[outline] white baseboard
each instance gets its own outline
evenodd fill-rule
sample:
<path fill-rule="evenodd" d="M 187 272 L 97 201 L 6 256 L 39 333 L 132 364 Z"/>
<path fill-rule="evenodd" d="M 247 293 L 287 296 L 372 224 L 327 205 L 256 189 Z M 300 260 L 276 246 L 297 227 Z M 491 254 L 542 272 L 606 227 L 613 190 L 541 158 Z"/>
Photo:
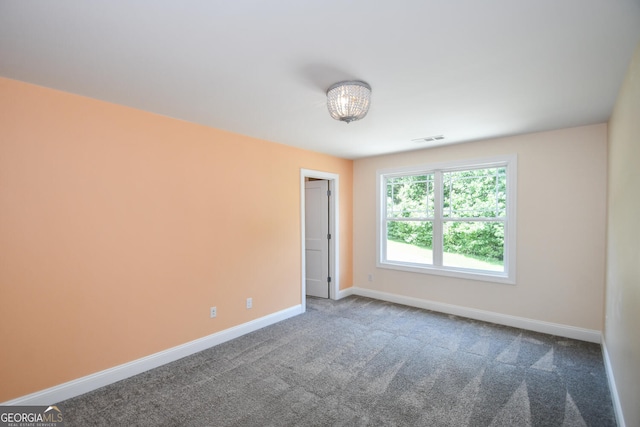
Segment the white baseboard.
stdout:
<path fill-rule="evenodd" d="M 302 305 L 298 305 L 219 332 L 163 351 L 102 371 L 15 399 L 0 404 L 1 405 L 50 405 L 97 389 L 193 354 L 257 330 L 303 313 Z"/>
<path fill-rule="evenodd" d="M 508 326 L 559 336 L 596 343 L 601 343 L 601 332 L 596 330 L 592 330 L 520 317 L 508 315 L 454 305 L 426 300 L 357 287 L 351 287 L 352 294 L 430 310 Z"/>
<path fill-rule="evenodd" d="M 338 293 L 336 300 L 340 300 L 340 299 L 353 295 L 353 287 L 351 287 L 343 290 L 339 290 Z"/>
<path fill-rule="evenodd" d="M 602 340 L 602 348 L 604 363 L 608 381 L 615 414 L 617 421 L 619 427 L 624 427 L 626 426 L 621 405 L 619 396 L 618 394 L 612 367 L 608 351 L 606 346 L 606 342 L 604 338 Z"/>
<path fill-rule="evenodd" d="M 298 305 L 246 323 L 124 364 L 2 403 L 0 405 L 50 405 L 97 389 L 193 354 L 286 319 L 303 313 L 303 305 Z M 356 287 L 353 287 L 338 291 L 337 300 L 352 295 L 357 295 L 489 322 L 560 336 L 597 343 L 601 343 L 601 333 L 597 331 L 496 313 L 410 297 Z M 603 341 L 603 350 L 607 372 L 614 401 L 614 405 L 620 426 L 624 427 L 621 409 L 607 352 Z"/>

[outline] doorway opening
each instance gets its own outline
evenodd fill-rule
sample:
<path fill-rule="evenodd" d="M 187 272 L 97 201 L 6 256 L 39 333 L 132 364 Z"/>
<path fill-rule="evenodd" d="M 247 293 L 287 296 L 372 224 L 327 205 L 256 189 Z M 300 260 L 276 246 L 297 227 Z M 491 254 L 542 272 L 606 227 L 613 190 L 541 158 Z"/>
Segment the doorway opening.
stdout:
<path fill-rule="evenodd" d="M 331 299 L 337 299 L 339 290 L 339 219 L 338 215 L 339 187 L 339 175 L 331 173 L 306 169 L 301 169 L 300 178 L 301 201 L 301 304 L 304 312 L 306 311 L 307 281 L 307 267 L 306 263 L 307 247 L 306 224 L 306 199 L 305 182 L 312 180 L 324 180 L 328 182 L 329 199 L 328 204 L 329 233 L 328 246 L 328 297 Z"/>
<path fill-rule="evenodd" d="M 305 284 L 307 296 L 323 298 L 329 298 L 331 278 L 330 273 L 330 245 L 331 235 L 329 231 L 330 226 L 329 217 L 329 202 L 331 193 L 328 187 L 329 180 L 310 178 L 305 178 L 305 185 Z"/>

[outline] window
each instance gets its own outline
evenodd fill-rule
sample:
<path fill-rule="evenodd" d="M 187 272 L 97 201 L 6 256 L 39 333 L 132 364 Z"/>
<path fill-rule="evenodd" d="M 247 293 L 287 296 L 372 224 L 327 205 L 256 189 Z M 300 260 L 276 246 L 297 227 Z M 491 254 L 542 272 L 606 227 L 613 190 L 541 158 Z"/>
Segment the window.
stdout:
<path fill-rule="evenodd" d="M 379 211 L 378 244 L 378 267 L 509 283 L 515 283 L 515 210 L 516 156 L 503 156 L 495 158 L 436 164 L 378 171 L 378 207 Z"/>

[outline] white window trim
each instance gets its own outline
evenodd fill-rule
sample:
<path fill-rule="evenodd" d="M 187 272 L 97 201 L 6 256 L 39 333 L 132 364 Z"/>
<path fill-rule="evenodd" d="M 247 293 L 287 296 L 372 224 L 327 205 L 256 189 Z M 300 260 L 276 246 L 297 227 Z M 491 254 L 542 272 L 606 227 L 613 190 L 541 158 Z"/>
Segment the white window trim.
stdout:
<path fill-rule="evenodd" d="M 513 154 L 482 158 L 434 163 L 402 167 L 381 169 L 376 172 L 376 222 L 377 226 L 376 265 L 379 268 L 445 276 L 507 284 L 516 284 L 516 213 L 517 201 L 516 197 L 517 179 L 517 156 Z M 434 251 L 434 266 L 428 265 L 383 260 L 386 252 L 386 239 L 384 239 L 385 221 L 383 216 L 386 199 L 386 188 L 383 188 L 384 176 L 415 174 L 437 171 L 443 171 L 462 170 L 474 168 L 486 168 L 507 165 L 507 221 L 505 227 L 505 237 L 504 272 L 493 272 L 442 266 L 441 254 Z M 438 221 L 434 221 L 434 239 L 442 239 L 440 222 L 436 227 Z M 440 185 L 435 185 L 435 191 L 441 191 Z M 435 214 L 437 219 L 442 215 L 438 210 Z"/>

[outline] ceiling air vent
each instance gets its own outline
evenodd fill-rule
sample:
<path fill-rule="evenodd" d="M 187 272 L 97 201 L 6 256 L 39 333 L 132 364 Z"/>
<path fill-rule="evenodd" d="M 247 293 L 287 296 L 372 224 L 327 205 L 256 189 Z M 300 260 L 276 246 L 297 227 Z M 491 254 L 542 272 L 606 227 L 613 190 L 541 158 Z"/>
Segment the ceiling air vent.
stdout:
<path fill-rule="evenodd" d="M 415 139 L 412 140 L 412 141 L 417 143 L 430 142 L 442 140 L 445 138 L 443 135 L 433 135 L 435 136 L 431 136 Z"/>

